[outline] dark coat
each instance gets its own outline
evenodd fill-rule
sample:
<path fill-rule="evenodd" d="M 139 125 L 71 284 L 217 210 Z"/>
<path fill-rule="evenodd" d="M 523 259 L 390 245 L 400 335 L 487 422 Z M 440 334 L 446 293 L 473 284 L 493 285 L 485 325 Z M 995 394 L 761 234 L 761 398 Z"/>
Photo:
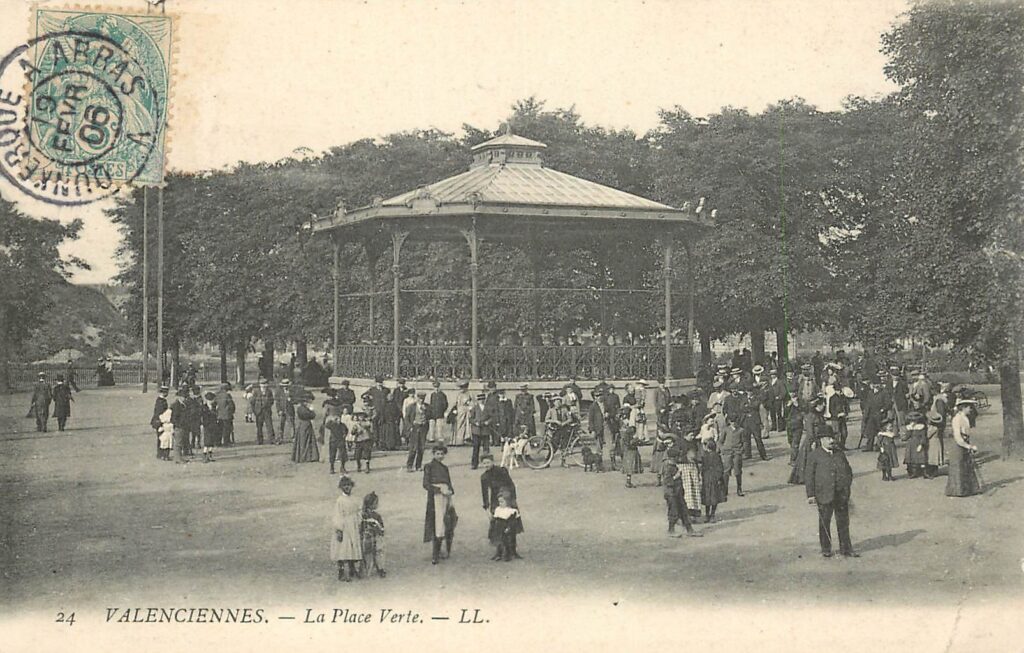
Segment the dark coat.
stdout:
<path fill-rule="evenodd" d="M 804 473 L 804 478 L 807 496 L 816 498 L 817 503 L 828 504 L 837 501 L 849 501 L 853 478 L 852 470 L 844 452 L 834 447 L 831 455 L 822 448 L 816 448 L 809 453 Z"/>
<path fill-rule="evenodd" d="M 44 381 L 40 381 L 35 384 L 31 400 L 32 410 L 49 416 L 49 411 L 52 398 L 51 387 Z"/>
<path fill-rule="evenodd" d="M 588 420 L 589 430 L 598 438 L 603 438 L 605 432 L 604 425 L 604 415 L 598 402 L 594 401 L 590 406 L 588 414 Z"/>
<path fill-rule="evenodd" d="M 354 407 L 356 397 L 354 391 L 347 387 L 343 387 L 337 391 L 337 398 L 343 405 L 347 405 L 351 407 Z"/>
<path fill-rule="evenodd" d="M 54 385 L 52 392 L 52 397 L 54 405 L 53 416 L 58 419 L 70 417 L 71 413 L 71 402 L 73 401 L 71 388 L 66 383 L 58 383 Z"/>
<path fill-rule="evenodd" d="M 535 434 L 536 429 L 535 414 L 535 404 L 533 396 L 527 392 L 521 392 L 515 396 L 513 405 L 514 411 L 513 423 L 516 427 L 516 432 L 512 433 L 514 437 L 519 435 L 518 430 L 518 426 L 525 425 L 527 428 L 527 434 L 531 436 Z"/>
<path fill-rule="evenodd" d="M 907 411 L 909 407 L 909 402 L 908 397 L 909 389 L 905 380 L 900 377 L 894 387 L 891 377 L 886 383 L 886 387 L 890 393 L 895 408 L 901 412 Z"/>
<path fill-rule="evenodd" d="M 437 484 L 446 484 L 454 492 L 448 467 L 442 463 L 432 459 L 423 466 L 423 486 L 427 494 L 423 542 L 432 542 L 434 537 L 434 495 L 436 490 L 433 486 Z M 446 535 L 451 536 L 454 532 L 457 518 L 453 507 L 445 517 Z"/>
<path fill-rule="evenodd" d="M 217 395 L 215 400 L 217 412 L 217 419 L 225 421 L 229 421 L 234 419 L 235 405 L 232 396 L 226 391 L 221 390 Z"/>
<path fill-rule="evenodd" d="M 511 495 L 511 506 L 517 508 L 516 493 L 516 488 L 508 470 L 504 467 L 495 465 L 481 474 L 481 487 L 483 507 L 493 512 L 494 508 L 498 506 L 498 496 L 501 488 L 508 488 Z"/>
<path fill-rule="evenodd" d="M 445 393 L 439 389 L 435 389 L 428 398 L 428 405 L 430 409 L 431 419 L 439 419 L 444 417 L 449 407 L 449 402 Z"/>

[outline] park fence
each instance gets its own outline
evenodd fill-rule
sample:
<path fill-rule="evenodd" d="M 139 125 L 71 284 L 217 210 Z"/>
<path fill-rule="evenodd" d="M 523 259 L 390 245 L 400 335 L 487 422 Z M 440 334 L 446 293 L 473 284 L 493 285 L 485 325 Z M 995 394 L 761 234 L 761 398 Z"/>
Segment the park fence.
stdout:
<path fill-rule="evenodd" d="M 58 375 L 62 375 L 67 379 L 68 368 L 65 364 L 47 363 L 9 363 L 7 366 L 9 389 L 14 392 L 31 390 L 38 379 L 38 374 L 42 372 L 46 381 L 51 384 L 55 383 Z M 115 361 L 112 366 L 113 377 L 115 385 L 136 385 L 143 383 L 142 365 L 140 361 Z M 81 388 L 98 386 L 98 371 L 96 367 L 74 366 L 74 375 L 77 386 Z M 221 382 L 219 362 L 214 364 L 197 366 L 197 383 L 204 385 Z M 257 364 L 246 365 L 245 383 L 255 382 L 259 375 Z M 234 384 L 236 379 L 236 364 L 230 361 L 227 367 L 227 380 Z M 158 378 L 155 364 L 151 363 L 148 373 L 148 381 L 153 384 L 157 384 Z"/>

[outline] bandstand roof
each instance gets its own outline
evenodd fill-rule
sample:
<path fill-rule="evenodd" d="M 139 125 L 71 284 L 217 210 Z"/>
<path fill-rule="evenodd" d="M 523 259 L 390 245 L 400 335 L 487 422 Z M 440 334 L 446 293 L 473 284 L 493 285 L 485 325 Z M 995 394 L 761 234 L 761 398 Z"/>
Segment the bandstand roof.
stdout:
<path fill-rule="evenodd" d="M 556 224 L 602 224 L 646 222 L 707 224 L 695 214 L 543 166 L 541 155 L 545 144 L 508 133 L 472 147 L 473 161 L 468 171 L 387 199 L 378 198 L 369 206 L 346 212 L 342 206 L 334 215 L 318 219 L 313 223 L 314 232 L 374 224 L 378 226 L 394 221 L 408 225 L 435 222 L 429 218 L 485 218 L 492 216 L 527 218 L 541 227 Z"/>

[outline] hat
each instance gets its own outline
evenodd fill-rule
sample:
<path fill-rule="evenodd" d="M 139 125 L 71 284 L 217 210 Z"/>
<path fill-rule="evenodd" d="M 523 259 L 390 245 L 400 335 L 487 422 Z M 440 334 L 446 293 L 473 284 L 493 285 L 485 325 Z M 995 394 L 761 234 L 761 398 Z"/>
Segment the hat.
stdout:
<path fill-rule="evenodd" d="M 702 419 L 702 421 L 706 422 L 710 419 L 714 419 L 716 416 L 716 414 L 712 412 L 705 415 Z"/>
<path fill-rule="evenodd" d="M 384 382 L 383 376 L 377 374 L 374 378 L 374 383 L 375 383 L 379 384 Z"/>
<path fill-rule="evenodd" d="M 458 385 L 459 389 L 464 389 L 468 388 L 469 384 L 469 381 L 460 381 Z"/>
<path fill-rule="evenodd" d="M 956 408 L 962 405 L 977 405 L 979 401 L 971 399 L 958 399 L 955 404 Z"/>
<path fill-rule="evenodd" d="M 890 373 L 897 374 L 899 373 L 900 369 L 898 366 L 894 365 L 888 367 Z"/>
<path fill-rule="evenodd" d="M 287 386 L 291 384 L 291 383 L 290 379 L 286 378 L 284 378 L 280 380 L 279 385 L 283 386 Z"/>
<path fill-rule="evenodd" d="M 339 477 L 338 486 L 339 488 L 348 487 L 354 487 L 355 483 L 353 479 L 349 475 L 344 474 Z"/>
<path fill-rule="evenodd" d="M 212 392 L 206 392 L 204 396 L 205 399 L 211 401 L 215 399 L 216 395 Z"/>
<path fill-rule="evenodd" d="M 496 386 L 496 382 L 493 380 L 491 380 L 487 382 L 486 387 L 489 389 L 494 389 L 498 386 Z"/>
<path fill-rule="evenodd" d="M 45 378 L 45 372 L 42 372 L 42 371 L 38 373 L 38 377 L 41 378 Z"/>
<path fill-rule="evenodd" d="M 263 377 L 259 377 L 258 382 L 260 384 L 267 384 L 267 379 Z"/>
<path fill-rule="evenodd" d="M 925 419 L 921 412 L 917 411 L 909 411 L 905 416 L 905 420 L 908 422 L 917 422 Z"/>
<path fill-rule="evenodd" d="M 349 385 L 349 381 L 347 380 L 342 380 L 340 383 L 340 385 L 344 386 L 348 386 Z"/>
<path fill-rule="evenodd" d="M 762 365 L 756 365 L 752 368 L 752 372 L 755 374 L 760 374 L 764 372 L 764 369 Z"/>
<path fill-rule="evenodd" d="M 666 380 L 664 376 L 660 376 L 657 378 L 657 382 L 660 386 L 661 385 L 665 384 Z"/>
<path fill-rule="evenodd" d="M 170 388 L 166 385 L 161 385 L 158 391 L 161 393 L 168 393 Z"/>
<path fill-rule="evenodd" d="M 487 398 L 485 393 L 479 393 L 475 396 L 478 400 Z"/>
<path fill-rule="evenodd" d="M 636 382 L 636 385 L 645 386 L 647 385 L 647 381 L 643 379 L 641 379 Z"/>
<path fill-rule="evenodd" d="M 426 393 L 423 391 L 419 391 L 415 393 L 417 397 L 422 398 L 426 398 Z"/>
<path fill-rule="evenodd" d="M 479 459 L 481 462 L 485 460 L 489 460 L 493 461 L 494 459 L 493 455 L 490 453 L 483 453 L 485 454 L 481 454 Z"/>
<path fill-rule="evenodd" d="M 406 384 L 406 380 L 402 378 L 399 378 L 395 381 L 400 385 L 404 385 Z"/>
<path fill-rule="evenodd" d="M 743 373 L 742 369 L 738 368 L 732 368 L 730 372 L 731 375 L 740 375 Z"/>
<path fill-rule="evenodd" d="M 226 383 L 221 383 L 219 387 L 223 390 L 229 390 L 231 389 L 231 385 L 232 384 L 224 382 Z"/>
<path fill-rule="evenodd" d="M 433 452 L 438 452 L 447 453 L 448 449 L 446 445 L 442 442 L 439 442 L 433 446 L 432 449 Z"/>
<path fill-rule="evenodd" d="M 439 387 L 440 387 L 441 384 L 439 380 L 436 379 L 432 381 L 432 386 L 436 388 Z"/>
<path fill-rule="evenodd" d="M 526 383 L 524 383 L 520 385 L 519 388 L 524 390 L 528 389 L 528 384 Z"/>
<path fill-rule="evenodd" d="M 812 369 L 812 365 L 810 363 L 806 363 L 802 365 L 801 366 L 801 370 L 805 371 L 809 371 Z"/>

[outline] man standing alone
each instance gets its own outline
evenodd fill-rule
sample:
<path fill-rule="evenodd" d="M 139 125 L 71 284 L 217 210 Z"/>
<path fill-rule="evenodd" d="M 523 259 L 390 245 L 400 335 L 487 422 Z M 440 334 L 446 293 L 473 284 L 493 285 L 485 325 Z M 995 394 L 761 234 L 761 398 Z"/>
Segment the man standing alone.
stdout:
<path fill-rule="evenodd" d="M 265 378 L 260 378 L 258 387 L 254 392 L 251 402 L 256 422 L 257 436 L 257 444 L 263 445 L 264 441 L 263 433 L 265 426 L 268 431 L 269 442 L 274 443 L 275 435 L 273 415 L 275 400 L 273 392 L 271 391 Z"/>
<path fill-rule="evenodd" d="M 820 447 L 810 452 L 805 472 L 805 484 L 809 504 L 817 505 L 819 520 L 819 538 L 822 555 L 826 557 L 832 557 L 831 521 L 834 513 L 840 545 L 840 553 L 846 557 L 859 557 L 852 547 L 849 529 L 849 503 L 853 477 L 852 471 L 844 452 L 834 445 L 834 434 L 827 427 L 820 437 Z"/>

